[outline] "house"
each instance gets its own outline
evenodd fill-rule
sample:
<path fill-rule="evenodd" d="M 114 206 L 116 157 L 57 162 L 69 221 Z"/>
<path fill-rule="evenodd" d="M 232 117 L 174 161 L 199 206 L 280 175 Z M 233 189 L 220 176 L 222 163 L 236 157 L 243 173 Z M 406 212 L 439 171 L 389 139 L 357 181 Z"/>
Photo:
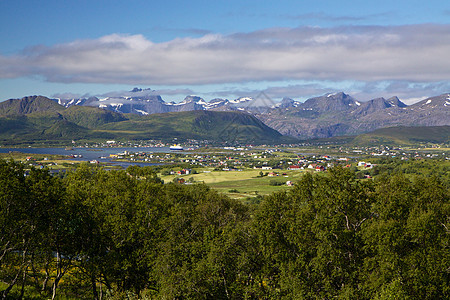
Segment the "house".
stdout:
<path fill-rule="evenodd" d="M 358 163 L 358 167 L 372 168 L 374 166 L 370 163 L 368 163 L 361 161 L 359 162 Z"/>
<path fill-rule="evenodd" d="M 189 175 L 191 173 L 191 169 L 183 169 L 179 171 L 176 173 L 179 175 Z"/>
<path fill-rule="evenodd" d="M 296 165 L 291 165 L 293 166 L 290 166 L 289 165 L 288 170 L 300 170 L 300 166 Z"/>
<path fill-rule="evenodd" d="M 262 168 L 261 166 L 262 170 L 272 170 L 272 167 L 268 166 L 262 166 Z"/>
<path fill-rule="evenodd" d="M 184 178 L 176 178 L 175 181 L 176 183 L 183 184 L 186 182 Z"/>
<path fill-rule="evenodd" d="M 325 167 L 323 166 L 316 166 L 315 171 L 325 171 Z"/>
<path fill-rule="evenodd" d="M 288 186 L 292 186 L 295 184 L 291 181 L 286 181 L 286 185 Z"/>
<path fill-rule="evenodd" d="M 278 174 L 274 172 L 270 172 L 270 174 L 269 172 L 267 176 L 271 177 L 278 176 Z"/>

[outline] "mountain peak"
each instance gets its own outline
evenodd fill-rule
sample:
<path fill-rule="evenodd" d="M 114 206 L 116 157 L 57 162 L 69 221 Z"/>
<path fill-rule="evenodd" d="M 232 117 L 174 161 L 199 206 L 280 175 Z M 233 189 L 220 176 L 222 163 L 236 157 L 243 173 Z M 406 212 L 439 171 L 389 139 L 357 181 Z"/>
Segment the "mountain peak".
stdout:
<path fill-rule="evenodd" d="M 198 96 L 190 95 L 188 96 L 186 96 L 184 100 L 183 99 L 182 103 L 195 102 L 195 103 L 200 102 L 204 102 L 204 99 Z"/>
<path fill-rule="evenodd" d="M 142 88 L 135 87 L 129 92 L 135 93 L 145 91 L 151 91 L 151 88 L 142 89 Z"/>
<path fill-rule="evenodd" d="M 386 100 L 392 105 L 395 106 L 402 108 L 407 107 L 407 105 L 400 100 L 397 96 L 394 96 Z"/>
<path fill-rule="evenodd" d="M 342 92 L 330 93 L 324 95 L 328 97 L 329 98 L 338 99 L 342 99 L 347 97 L 351 97 L 350 96 L 341 91 Z"/>
<path fill-rule="evenodd" d="M 64 106 L 60 105 L 55 101 L 43 96 L 30 96 L 24 97 L 20 99 L 10 99 L 0 103 L 0 115 L 23 115 L 41 111 L 60 111 L 64 110 Z"/>
<path fill-rule="evenodd" d="M 326 94 L 322 96 L 311 98 L 305 101 L 300 107 L 304 109 L 325 112 L 340 111 L 344 111 L 352 109 L 358 106 L 355 100 L 350 96 L 342 92 L 331 94 Z"/>
<path fill-rule="evenodd" d="M 287 97 L 284 97 L 280 103 L 279 103 L 278 107 L 281 108 L 287 108 L 294 107 L 295 105 L 295 100 L 292 99 Z"/>

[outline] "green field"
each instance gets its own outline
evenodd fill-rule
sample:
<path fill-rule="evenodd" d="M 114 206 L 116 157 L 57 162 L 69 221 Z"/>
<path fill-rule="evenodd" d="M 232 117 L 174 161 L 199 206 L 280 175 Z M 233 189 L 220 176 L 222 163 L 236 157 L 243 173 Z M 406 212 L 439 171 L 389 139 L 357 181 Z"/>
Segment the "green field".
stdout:
<path fill-rule="evenodd" d="M 263 170 L 263 173 L 277 172 L 280 176 L 268 176 L 260 177 L 259 174 L 262 170 L 251 169 L 245 169 L 241 171 L 212 171 L 212 169 L 203 169 L 198 171 L 200 174 L 178 175 L 168 175 L 166 176 L 160 175 L 165 182 L 171 182 L 175 177 L 184 178 L 187 182 L 191 177 L 194 183 L 204 183 L 213 188 L 234 198 L 241 198 L 254 197 L 258 195 L 267 195 L 273 192 L 291 188 L 285 184 L 288 181 L 297 182 L 305 171 L 275 170 Z M 277 186 L 271 185 L 271 182 L 281 182 L 284 184 Z M 282 175 L 284 173 L 287 175 Z"/>

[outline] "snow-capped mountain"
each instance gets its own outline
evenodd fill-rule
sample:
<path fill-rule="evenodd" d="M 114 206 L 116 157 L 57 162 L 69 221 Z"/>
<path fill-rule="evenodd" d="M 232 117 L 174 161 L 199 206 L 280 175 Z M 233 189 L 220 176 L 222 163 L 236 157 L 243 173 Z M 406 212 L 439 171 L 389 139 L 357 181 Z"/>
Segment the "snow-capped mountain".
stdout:
<path fill-rule="evenodd" d="M 101 98 L 94 97 L 77 99 L 55 99 L 58 103 L 67 107 L 75 105 L 93 106 L 116 112 L 145 115 L 160 113 L 200 110 L 229 111 L 245 111 L 252 114 L 269 126 L 284 134 L 302 138 L 321 137 L 329 137 L 339 135 L 349 135 L 362 133 L 389 126 L 433 126 L 450 125 L 450 93 L 430 98 L 409 106 L 396 97 L 388 98 L 378 98 L 367 101 L 360 101 L 342 92 L 334 93 L 308 99 L 302 102 L 289 98 L 285 98 L 280 102 L 274 102 L 263 93 L 255 97 L 242 97 L 232 100 L 217 98 L 207 101 L 197 96 L 186 96 L 182 102 L 165 102 L 159 95 L 155 95 L 153 90 L 136 88 L 126 93 L 107 95 Z"/>
<path fill-rule="evenodd" d="M 257 115 L 263 122 L 283 134 L 304 138 L 318 138 L 342 135 L 353 135 L 368 132 L 380 128 L 395 126 L 437 126 L 450 125 L 450 93 L 426 99 L 415 104 L 408 106 L 396 97 L 387 99 L 378 98 L 365 102 L 361 102 L 342 92 L 309 99 L 293 108 L 289 100 L 283 101 L 286 105 L 273 110 L 269 113 Z"/>
<path fill-rule="evenodd" d="M 197 96 L 186 96 L 184 100 L 178 103 L 174 102 L 165 102 L 160 95 L 154 95 L 150 89 L 143 89 L 136 88 L 124 94 L 114 94 L 100 98 L 96 97 L 73 99 L 54 99 L 61 105 L 68 107 L 75 105 L 86 106 L 93 106 L 116 112 L 127 113 L 132 113 L 144 115 L 159 113 L 198 110 L 237 110 L 241 107 L 245 107 L 245 103 L 252 101 L 253 99 L 249 97 L 243 97 L 233 100 L 223 99 L 217 98 L 213 99 L 208 102 L 202 98 Z"/>

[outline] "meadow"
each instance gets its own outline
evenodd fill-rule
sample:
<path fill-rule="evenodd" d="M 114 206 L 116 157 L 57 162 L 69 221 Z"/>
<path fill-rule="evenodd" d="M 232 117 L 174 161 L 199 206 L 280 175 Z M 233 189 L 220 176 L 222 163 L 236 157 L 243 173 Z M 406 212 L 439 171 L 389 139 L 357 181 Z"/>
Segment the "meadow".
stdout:
<path fill-rule="evenodd" d="M 263 196 L 275 192 L 289 189 L 290 187 L 285 183 L 288 181 L 294 182 L 299 180 L 305 171 L 277 170 L 244 169 L 240 171 L 214 171 L 212 167 L 198 170 L 198 174 L 178 175 L 158 175 L 166 182 L 171 182 L 176 178 L 184 178 L 187 182 L 198 183 L 203 183 L 220 192 L 226 194 L 232 198 L 238 199 L 250 197 L 254 197 L 259 195 Z M 272 171 L 276 172 L 278 176 L 271 176 L 267 175 L 260 177 L 260 171 L 264 174 L 273 172 Z"/>

